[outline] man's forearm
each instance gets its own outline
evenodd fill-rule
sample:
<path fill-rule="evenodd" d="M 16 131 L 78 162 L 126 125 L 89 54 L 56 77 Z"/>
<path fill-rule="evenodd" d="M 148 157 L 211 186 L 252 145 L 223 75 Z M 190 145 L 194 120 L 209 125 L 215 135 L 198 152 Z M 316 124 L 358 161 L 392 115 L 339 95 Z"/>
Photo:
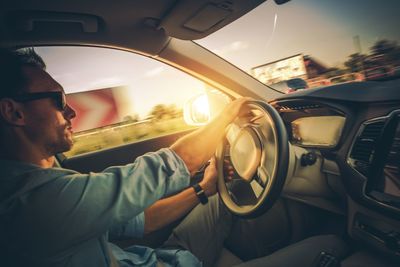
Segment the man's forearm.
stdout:
<path fill-rule="evenodd" d="M 211 158 L 214 153 L 217 146 L 222 139 L 225 133 L 225 128 L 230 122 L 229 118 L 221 116 L 221 117 L 213 121 L 208 125 L 197 130 L 181 138 L 175 143 L 171 147 L 184 161 L 191 175 L 199 169 L 206 162 Z"/>
<path fill-rule="evenodd" d="M 149 207 L 145 211 L 145 221 L 144 232 L 147 233 L 157 230 L 177 220 L 185 215 L 194 207 L 199 203 L 199 201 L 195 193 L 193 188 L 191 187 L 175 195 L 158 201 Z"/>
<path fill-rule="evenodd" d="M 175 151 L 182 159 L 185 163 L 190 173 L 192 174 L 200 168 L 205 162 L 211 158 L 216 149 L 218 144 L 221 142 L 225 132 L 225 128 L 238 116 L 242 106 L 250 98 L 240 98 L 230 103 L 219 116 L 207 125 L 181 138 L 171 146 L 171 149 Z"/>

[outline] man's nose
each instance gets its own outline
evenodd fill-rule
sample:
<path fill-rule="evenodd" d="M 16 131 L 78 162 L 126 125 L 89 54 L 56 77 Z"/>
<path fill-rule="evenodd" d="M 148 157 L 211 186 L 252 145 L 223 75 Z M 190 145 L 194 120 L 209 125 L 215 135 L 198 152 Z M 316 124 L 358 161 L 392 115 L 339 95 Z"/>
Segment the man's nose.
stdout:
<path fill-rule="evenodd" d="M 72 119 L 76 117 L 76 113 L 74 109 L 69 105 L 67 104 L 64 111 L 64 116 L 69 119 Z"/>

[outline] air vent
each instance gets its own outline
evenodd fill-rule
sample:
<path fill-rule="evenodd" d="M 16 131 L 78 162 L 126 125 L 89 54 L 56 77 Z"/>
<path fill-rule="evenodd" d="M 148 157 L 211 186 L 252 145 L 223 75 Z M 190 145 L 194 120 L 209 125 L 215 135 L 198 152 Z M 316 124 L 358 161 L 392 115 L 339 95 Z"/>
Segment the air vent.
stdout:
<path fill-rule="evenodd" d="M 376 121 L 365 124 L 362 130 L 355 141 L 350 154 L 350 162 L 353 167 L 358 171 L 367 177 L 369 174 L 371 163 L 373 158 L 377 143 L 382 133 L 385 124 L 385 120 L 379 120 L 381 121 Z"/>
<path fill-rule="evenodd" d="M 399 166 L 400 158 L 400 136 L 394 138 L 393 143 L 388 155 L 386 168 L 387 168 L 394 171 L 395 172 L 400 173 L 400 164 Z"/>

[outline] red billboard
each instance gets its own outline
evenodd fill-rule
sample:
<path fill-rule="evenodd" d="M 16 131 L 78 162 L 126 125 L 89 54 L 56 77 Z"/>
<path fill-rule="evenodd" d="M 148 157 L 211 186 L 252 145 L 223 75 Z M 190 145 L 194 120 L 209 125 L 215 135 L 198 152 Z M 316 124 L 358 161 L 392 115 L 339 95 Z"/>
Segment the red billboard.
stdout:
<path fill-rule="evenodd" d="M 72 120 L 72 125 L 75 132 L 77 132 L 100 127 L 120 122 L 116 99 L 113 92 L 114 88 L 106 88 L 97 90 L 68 94 L 67 99 L 68 104 L 75 110 L 77 114 L 76 118 Z"/>

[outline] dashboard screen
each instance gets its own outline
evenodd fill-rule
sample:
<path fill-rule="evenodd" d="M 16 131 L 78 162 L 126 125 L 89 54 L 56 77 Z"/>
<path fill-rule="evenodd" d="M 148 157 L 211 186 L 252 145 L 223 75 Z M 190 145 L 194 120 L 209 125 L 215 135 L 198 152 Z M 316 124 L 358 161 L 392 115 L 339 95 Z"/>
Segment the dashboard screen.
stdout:
<path fill-rule="evenodd" d="M 339 141 L 345 122 L 345 118 L 341 116 L 316 116 L 312 117 L 306 117 L 297 119 L 291 122 L 292 138 L 292 143 L 300 145 L 310 146 L 329 147 L 334 147 Z"/>

